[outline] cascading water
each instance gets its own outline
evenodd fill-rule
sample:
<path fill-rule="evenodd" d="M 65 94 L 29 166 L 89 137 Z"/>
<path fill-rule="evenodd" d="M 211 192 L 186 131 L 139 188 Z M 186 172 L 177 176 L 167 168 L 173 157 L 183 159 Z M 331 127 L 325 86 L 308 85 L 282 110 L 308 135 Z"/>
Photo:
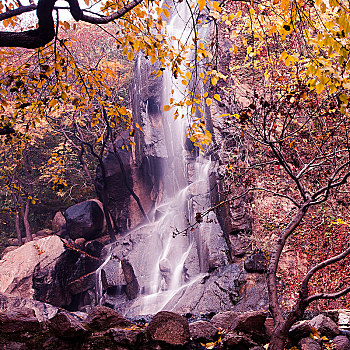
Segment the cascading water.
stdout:
<path fill-rule="evenodd" d="M 108 265 L 113 257 L 119 261 L 115 265 L 115 275 L 121 275 L 121 260 L 126 258 L 133 265 L 141 295 L 136 299 L 131 307 L 133 314 L 153 314 L 163 309 L 172 310 L 177 301 L 172 299 L 201 277 L 201 272 L 207 272 L 208 268 L 203 256 L 209 252 L 201 253 L 202 248 L 199 240 L 205 239 L 206 232 L 212 230 L 221 231 L 213 218 L 211 224 L 202 223 L 202 230 L 189 235 L 178 235 L 173 238 L 173 232 L 177 229 L 181 230 L 187 227 L 189 222 L 193 222 L 194 214 L 210 206 L 208 175 L 210 170 L 211 162 L 202 156 L 195 156 L 186 150 L 186 131 L 188 127 L 187 117 L 175 119 L 172 111 L 160 113 L 162 121 L 155 126 L 148 114 L 150 109 L 148 100 L 146 106 L 144 131 L 151 143 L 152 127 L 163 127 L 162 138 L 155 141 L 164 144 L 166 158 L 163 167 L 163 175 L 156 204 L 149 216 L 150 222 L 139 227 L 130 232 L 128 237 L 106 260 Z M 182 40 L 184 45 L 190 42 L 192 30 L 189 24 L 190 14 L 188 3 L 182 2 L 174 9 L 167 28 L 168 34 Z M 185 92 L 184 85 L 174 83 L 171 72 L 165 71 L 163 75 L 161 105 L 158 110 L 162 110 L 164 105 L 168 104 L 170 96 L 176 101 L 182 100 Z M 136 73 L 141 74 L 140 58 L 136 65 Z M 130 251 L 120 248 L 130 244 Z M 186 114 L 186 110 L 180 111 L 179 115 Z M 104 268 L 106 262 L 102 266 Z"/>

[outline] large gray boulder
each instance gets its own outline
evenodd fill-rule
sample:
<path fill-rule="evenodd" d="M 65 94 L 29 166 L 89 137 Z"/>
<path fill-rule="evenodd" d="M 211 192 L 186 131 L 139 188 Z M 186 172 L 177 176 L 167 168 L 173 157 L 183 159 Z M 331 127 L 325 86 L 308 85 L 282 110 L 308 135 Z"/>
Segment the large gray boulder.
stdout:
<path fill-rule="evenodd" d="M 49 236 L 38 240 L 29 242 L 4 255 L 0 261 L 0 292 L 26 298 L 33 298 L 35 293 L 33 285 L 33 276 L 36 268 L 45 269 L 54 266 L 66 250 L 66 248 L 62 240 L 57 236 Z"/>
<path fill-rule="evenodd" d="M 105 216 L 104 215 L 102 203 L 97 200 L 88 200 L 75 205 L 70 207 L 64 212 L 64 216 L 66 220 L 66 227 L 67 233 L 71 239 L 75 240 L 79 238 L 84 238 L 88 241 L 101 237 L 104 233 L 106 228 Z"/>

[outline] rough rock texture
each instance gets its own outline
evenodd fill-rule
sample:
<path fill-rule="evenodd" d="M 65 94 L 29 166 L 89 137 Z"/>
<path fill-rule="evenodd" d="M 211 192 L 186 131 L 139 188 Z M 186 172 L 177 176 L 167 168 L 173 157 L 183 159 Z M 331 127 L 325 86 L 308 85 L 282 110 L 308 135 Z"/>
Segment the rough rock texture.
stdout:
<path fill-rule="evenodd" d="M 147 328 L 147 331 L 152 339 L 156 341 L 164 342 L 171 345 L 179 345 L 183 346 L 189 341 L 190 337 L 190 333 L 189 326 L 185 318 L 177 314 L 171 312 L 161 311 L 153 317 Z"/>
<path fill-rule="evenodd" d="M 48 323 L 49 328 L 56 334 L 60 337 L 66 338 L 70 338 L 81 337 L 87 334 L 88 332 L 85 327 L 81 324 L 80 320 L 75 316 L 66 312 L 60 312 L 52 318 Z"/>
<path fill-rule="evenodd" d="M 333 338 L 335 336 L 340 334 L 340 331 L 338 325 L 331 319 L 321 314 L 309 321 L 309 323 L 311 327 L 315 327 L 318 331 L 320 333 L 325 336 L 329 338 Z"/>
<path fill-rule="evenodd" d="M 0 261 L 0 292 L 22 297 L 27 298 L 33 298 L 34 293 L 33 284 L 33 275 L 35 270 L 38 266 L 42 269 L 51 268 L 60 258 L 66 251 L 64 244 L 58 236 L 49 236 L 36 241 L 29 242 L 6 254 Z"/>
<path fill-rule="evenodd" d="M 104 213 L 102 207 L 102 203 L 96 200 L 88 200 L 75 205 L 70 207 L 64 212 L 64 216 L 66 220 L 66 227 L 67 233 L 71 239 L 75 240 L 76 239 L 82 237 L 89 241 L 90 240 L 100 237 L 104 234 L 106 226 Z"/>
<path fill-rule="evenodd" d="M 34 331 L 32 332 L 38 331 L 40 327 L 38 319 L 35 316 L 34 310 L 29 308 L 22 307 L 20 308 L 14 308 L 10 310 L 4 311 L 6 312 L 0 314 L 0 332 L 7 333 L 21 333 L 29 331 Z"/>
<path fill-rule="evenodd" d="M 298 322 L 291 327 L 289 331 L 289 336 L 294 339 L 298 341 L 299 340 L 302 338 L 308 337 L 312 331 L 312 327 L 309 322 L 304 320 L 305 321 L 302 321 Z"/>
<path fill-rule="evenodd" d="M 245 258 L 244 266 L 246 270 L 246 271 L 250 272 L 265 273 L 267 270 L 267 260 L 265 255 L 261 252 L 257 252 Z"/>
<path fill-rule="evenodd" d="M 114 343 L 121 345 L 127 346 L 129 348 L 136 349 L 138 348 L 136 344 L 140 342 L 141 335 L 142 337 L 141 330 L 137 329 L 129 330 L 131 329 L 113 328 L 108 330 L 107 334 L 113 339 Z"/>
<path fill-rule="evenodd" d="M 335 345 L 335 349 L 338 350 L 350 350 L 350 341 L 348 337 L 340 335 L 341 336 L 336 336 L 333 340 L 333 344 Z"/>
<path fill-rule="evenodd" d="M 60 211 L 56 213 L 52 221 L 52 230 L 57 233 L 62 231 L 65 230 L 66 222 L 66 220 L 62 212 Z"/>
<path fill-rule="evenodd" d="M 240 315 L 234 319 L 231 325 L 232 329 L 238 332 L 240 331 L 246 333 L 258 332 L 262 333 L 264 330 L 264 326 L 266 318 L 266 312 L 260 311 L 254 311 L 250 312 L 246 312 Z"/>
<path fill-rule="evenodd" d="M 309 338 L 305 338 L 301 339 L 299 343 L 298 344 L 300 350 L 321 350 L 321 345 L 315 340 L 308 337 Z"/>
<path fill-rule="evenodd" d="M 102 330 L 106 330 L 110 328 L 122 328 L 129 327 L 134 324 L 128 320 L 121 315 L 117 312 L 107 307 L 101 306 L 97 306 L 89 313 L 87 318 L 85 322 L 90 328 L 95 329 L 100 331 Z"/>
<path fill-rule="evenodd" d="M 219 327 L 224 329 L 231 328 L 232 323 L 239 315 L 239 313 L 234 311 L 228 311 L 224 312 L 221 312 L 217 314 L 212 317 L 211 322 L 215 327 L 219 328 Z"/>
<path fill-rule="evenodd" d="M 15 296 L 5 295 L 0 292 L 0 314 L 8 310 L 12 310 L 15 308 L 26 308 L 34 310 L 36 318 L 41 322 L 48 320 L 57 314 L 58 310 L 57 308 L 49 304 L 44 303 L 30 299 L 22 298 Z"/>
<path fill-rule="evenodd" d="M 189 324 L 190 334 L 191 339 L 202 342 L 209 342 L 214 340 L 215 336 L 217 336 L 218 332 L 218 328 L 214 326 L 211 322 L 203 321 L 198 321 Z"/>
<path fill-rule="evenodd" d="M 256 346 L 258 345 L 248 336 L 243 334 L 239 334 L 232 332 L 228 332 L 225 336 L 223 340 L 223 349 L 232 350 L 246 350 Z"/>

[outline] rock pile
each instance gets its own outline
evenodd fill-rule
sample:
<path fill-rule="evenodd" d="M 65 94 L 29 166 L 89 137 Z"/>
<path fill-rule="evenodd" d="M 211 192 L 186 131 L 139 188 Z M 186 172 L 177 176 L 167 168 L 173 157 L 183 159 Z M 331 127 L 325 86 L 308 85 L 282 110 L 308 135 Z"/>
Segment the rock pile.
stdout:
<path fill-rule="evenodd" d="M 232 311 L 218 314 L 207 320 L 200 320 L 189 324 L 187 318 L 172 312 L 162 311 L 153 316 L 149 324 L 143 325 L 130 321 L 112 309 L 102 306 L 97 306 L 88 314 L 80 314 L 59 310 L 54 314 L 39 321 L 33 308 L 25 307 L 13 308 L 0 313 L 0 349 L 19 349 L 23 350 L 50 349 L 60 350 L 71 349 L 91 350 L 104 349 L 126 350 L 131 349 L 145 350 L 160 349 L 201 349 L 206 348 L 244 350 L 262 350 L 264 345 L 269 343 L 269 323 L 265 312 L 259 311 L 240 313 Z M 325 346 L 337 350 L 350 350 L 350 343 L 348 337 L 342 333 L 337 324 L 331 319 L 323 315 L 319 315 L 311 320 L 298 323 L 290 330 L 290 344 L 304 350 L 321 350 Z"/>

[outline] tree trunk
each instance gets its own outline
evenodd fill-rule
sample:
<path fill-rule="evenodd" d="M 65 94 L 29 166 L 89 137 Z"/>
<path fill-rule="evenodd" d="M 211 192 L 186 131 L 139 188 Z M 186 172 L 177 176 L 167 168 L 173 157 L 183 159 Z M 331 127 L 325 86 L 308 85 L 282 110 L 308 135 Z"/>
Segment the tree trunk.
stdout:
<path fill-rule="evenodd" d="M 29 213 L 31 201 L 31 199 L 27 198 L 27 199 L 24 212 L 23 215 L 23 221 L 25 229 L 26 238 L 26 242 L 32 241 L 32 235 L 29 221 L 28 216 L 29 218 Z"/>
<path fill-rule="evenodd" d="M 285 346 L 287 340 L 288 334 L 287 332 L 283 332 L 282 330 L 277 328 L 278 329 L 275 329 L 271 337 L 269 345 L 268 350 L 283 350 Z"/>
<path fill-rule="evenodd" d="M 16 212 L 15 223 L 15 227 L 18 243 L 18 245 L 22 245 L 23 241 L 22 243 L 22 238 L 20 226 L 20 216 L 18 211 Z"/>

